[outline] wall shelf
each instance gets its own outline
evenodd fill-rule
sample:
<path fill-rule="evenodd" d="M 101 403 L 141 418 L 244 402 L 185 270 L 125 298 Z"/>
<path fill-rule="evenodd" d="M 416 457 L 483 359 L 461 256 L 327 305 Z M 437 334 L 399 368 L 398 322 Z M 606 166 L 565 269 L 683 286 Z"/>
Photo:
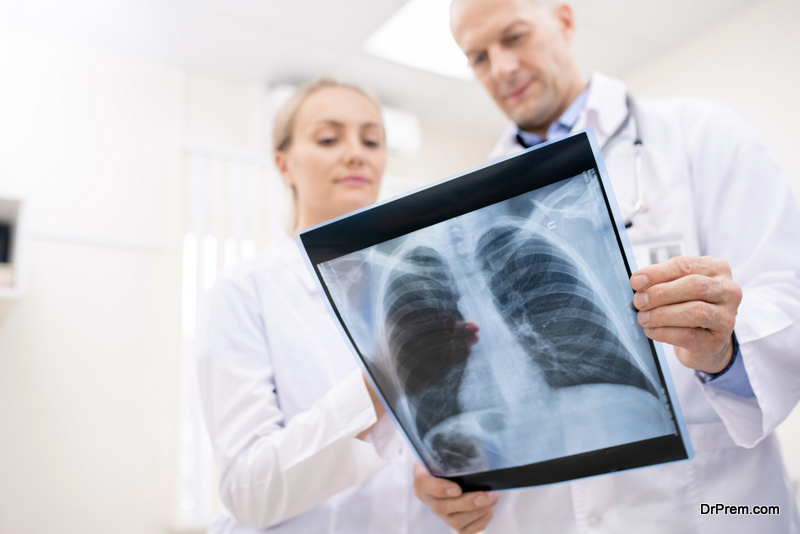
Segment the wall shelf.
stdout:
<path fill-rule="evenodd" d="M 8 261 L 0 264 L 0 298 L 18 298 L 23 294 L 25 286 L 27 237 L 26 229 L 25 204 L 22 198 L 0 193 L 0 226 L 9 228 L 8 237 L 4 247 L 0 244 L 5 250 L 0 249 L 0 255 L 5 255 Z M 0 241 L 6 241 L 5 232 L 1 232 Z"/>

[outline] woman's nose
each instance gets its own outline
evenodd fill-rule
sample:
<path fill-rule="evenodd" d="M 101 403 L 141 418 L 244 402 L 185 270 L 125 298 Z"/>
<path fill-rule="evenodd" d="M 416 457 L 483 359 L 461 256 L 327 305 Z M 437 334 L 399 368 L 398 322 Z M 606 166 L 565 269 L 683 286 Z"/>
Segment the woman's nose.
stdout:
<path fill-rule="evenodd" d="M 348 165 L 362 165 L 365 161 L 365 148 L 359 137 L 359 139 L 349 139 L 346 145 L 344 157 Z"/>

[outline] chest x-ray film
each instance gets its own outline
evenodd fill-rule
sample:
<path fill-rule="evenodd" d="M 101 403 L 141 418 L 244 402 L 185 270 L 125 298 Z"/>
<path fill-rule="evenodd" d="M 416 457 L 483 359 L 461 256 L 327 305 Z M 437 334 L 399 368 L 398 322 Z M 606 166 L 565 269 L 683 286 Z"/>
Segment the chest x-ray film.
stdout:
<path fill-rule="evenodd" d="M 644 336 L 631 303 L 633 294 L 629 284 L 633 257 L 594 135 L 588 130 L 302 232 L 298 238 L 333 314 L 375 388 L 416 453 L 432 474 L 454 480 L 467 489 L 499 489 L 544 484 L 689 458 L 693 454 L 661 347 Z"/>

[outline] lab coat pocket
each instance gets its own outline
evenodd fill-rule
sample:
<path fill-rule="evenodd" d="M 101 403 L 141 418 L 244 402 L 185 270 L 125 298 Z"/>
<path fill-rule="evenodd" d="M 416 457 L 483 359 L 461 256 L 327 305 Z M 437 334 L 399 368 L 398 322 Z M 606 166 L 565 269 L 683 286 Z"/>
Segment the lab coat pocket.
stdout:
<path fill-rule="evenodd" d="M 669 532 L 686 534 L 699 533 L 698 518 L 695 504 L 697 500 L 697 488 L 695 470 L 692 462 L 685 461 L 640 469 L 612 475 L 616 497 L 616 509 L 619 515 L 617 519 L 619 530 L 626 531 L 635 525 L 639 534 L 655 534 Z"/>

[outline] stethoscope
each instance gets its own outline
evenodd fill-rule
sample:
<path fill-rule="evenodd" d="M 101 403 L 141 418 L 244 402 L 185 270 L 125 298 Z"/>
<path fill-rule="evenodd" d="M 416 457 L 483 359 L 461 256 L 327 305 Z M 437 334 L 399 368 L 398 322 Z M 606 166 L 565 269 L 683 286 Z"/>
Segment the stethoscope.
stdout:
<path fill-rule="evenodd" d="M 636 107 L 632 98 L 629 94 L 626 94 L 627 113 L 624 119 L 601 147 L 601 151 L 605 157 L 608 146 L 618 139 L 632 118 L 635 126 L 634 149 L 634 175 L 635 201 L 633 211 L 629 216 L 623 219 L 625 228 L 631 228 L 635 217 L 639 214 L 646 211 L 647 205 L 642 194 L 641 180 L 642 148 L 643 145 Z M 529 148 L 529 147 L 518 133 L 516 137 L 518 143 L 524 147 Z"/>
<path fill-rule="evenodd" d="M 619 138 L 631 119 L 633 119 L 635 130 L 635 135 L 633 143 L 634 147 L 634 175 L 635 201 L 633 211 L 629 216 L 623 219 L 625 228 L 631 228 L 635 217 L 646 210 L 647 206 L 642 194 L 641 181 L 642 147 L 641 131 L 635 104 L 631 96 L 626 94 L 627 113 L 625 118 L 622 122 L 601 147 L 601 151 L 605 157 L 607 147 L 615 140 Z"/>

